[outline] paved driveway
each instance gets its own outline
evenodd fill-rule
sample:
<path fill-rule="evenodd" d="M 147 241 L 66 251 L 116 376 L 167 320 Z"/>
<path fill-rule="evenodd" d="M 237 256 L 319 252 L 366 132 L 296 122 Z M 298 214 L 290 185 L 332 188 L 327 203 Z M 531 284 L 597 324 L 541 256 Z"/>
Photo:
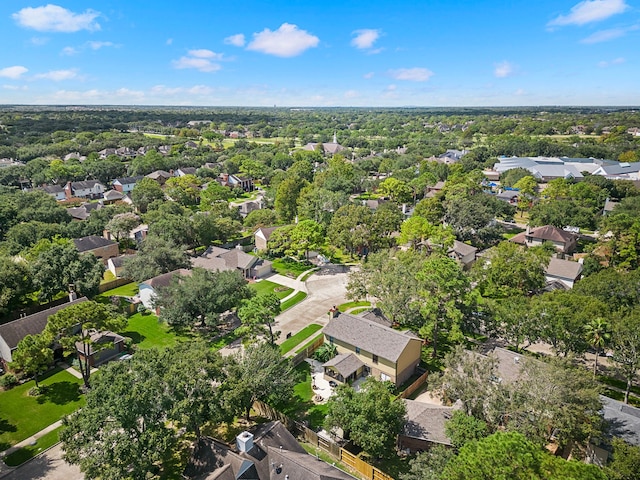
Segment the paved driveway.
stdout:
<path fill-rule="evenodd" d="M 313 323 L 318 323 L 325 326 L 329 319 L 328 311 L 334 305 L 345 303 L 346 288 L 348 273 L 348 269 L 341 266 L 328 265 L 323 267 L 309 278 L 306 283 L 308 294 L 306 299 L 280 315 L 276 319 L 277 329 L 281 331 L 279 343 L 285 340 L 288 333 L 296 333 L 307 325 Z"/>
<path fill-rule="evenodd" d="M 83 480 L 84 476 L 80 471 L 78 467 L 70 465 L 62 460 L 62 452 L 60 443 L 46 452 L 38 456 L 29 462 L 22 466 L 17 468 L 6 476 L 2 477 L 3 480 Z"/>

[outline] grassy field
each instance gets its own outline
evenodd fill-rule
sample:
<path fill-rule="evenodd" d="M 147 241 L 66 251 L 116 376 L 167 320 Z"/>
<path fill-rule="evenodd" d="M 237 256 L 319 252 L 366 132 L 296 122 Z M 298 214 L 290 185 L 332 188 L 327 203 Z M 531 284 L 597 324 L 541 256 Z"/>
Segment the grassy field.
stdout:
<path fill-rule="evenodd" d="M 350 301 L 352 302 L 347 302 L 342 304 L 337 307 L 339 311 L 343 313 L 350 309 L 357 307 L 370 307 L 371 303 L 368 301 Z"/>
<path fill-rule="evenodd" d="M 276 259 L 272 262 L 272 266 L 273 270 L 282 275 L 288 276 L 296 278 L 301 274 L 314 267 L 314 265 L 309 262 L 303 262 L 297 261 L 287 257 L 288 258 L 282 258 Z"/>
<path fill-rule="evenodd" d="M 267 280 L 261 280 L 261 281 L 249 284 L 249 287 L 255 291 L 257 295 L 262 295 L 264 294 L 275 293 L 280 299 L 284 298 L 293 292 L 293 289 L 281 285 Z"/>
<path fill-rule="evenodd" d="M 137 313 L 129 318 L 127 331 L 121 333 L 123 336 L 132 338 L 133 342 L 139 349 L 162 348 L 171 347 L 175 345 L 179 342 L 188 340 L 193 334 L 186 332 L 175 332 L 167 323 L 159 322 L 157 316 L 150 314 L 144 315 Z"/>
<path fill-rule="evenodd" d="M 101 297 L 119 296 L 126 297 L 132 297 L 138 294 L 139 289 L 137 284 L 134 282 L 128 284 L 106 291 L 99 295 Z"/>
<path fill-rule="evenodd" d="M 34 445 L 30 445 L 19 449 L 6 457 L 4 460 L 7 465 L 13 467 L 18 466 L 59 442 L 59 434 L 62 427 L 59 427 L 54 430 L 44 435 L 38 439 Z"/>
<path fill-rule="evenodd" d="M 311 385 L 311 371 L 310 366 L 307 362 L 303 362 L 294 368 L 299 376 L 300 381 L 294 388 L 294 392 L 292 398 L 284 405 L 278 406 L 278 410 L 288 416 L 301 420 L 308 420 L 310 428 L 321 427 L 327 412 L 327 404 L 314 404 L 311 400 L 314 394 Z"/>
<path fill-rule="evenodd" d="M 5 450 L 59 420 L 64 416 L 73 412 L 83 405 L 85 400 L 80 393 L 79 387 L 82 381 L 63 370 L 56 368 L 43 376 L 40 380 L 40 384 L 44 389 L 44 393 L 36 397 L 29 396 L 28 391 L 35 386 L 35 381 L 30 381 L 6 391 L 0 393 L 0 451 Z"/>
<path fill-rule="evenodd" d="M 297 293 L 292 297 L 281 304 L 281 311 L 284 311 L 294 306 L 304 300 L 307 296 L 308 295 L 304 292 L 301 291 Z"/>
<path fill-rule="evenodd" d="M 323 327 L 318 324 L 310 324 L 291 337 L 285 340 L 280 346 L 280 350 L 282 355 L 287 353 L 302 342 L 318 331 Z"/>

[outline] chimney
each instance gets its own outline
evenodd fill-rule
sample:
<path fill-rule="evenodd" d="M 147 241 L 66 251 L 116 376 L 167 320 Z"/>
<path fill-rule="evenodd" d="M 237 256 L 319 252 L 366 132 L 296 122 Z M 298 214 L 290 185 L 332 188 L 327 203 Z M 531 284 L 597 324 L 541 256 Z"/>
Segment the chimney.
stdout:
<path fill-rule="evenodd" d="M 240 452 L 250 452 L 253 447 L 253 434 L 246 431 L 244 431 L 237 436 L 236 441 L 237 450 Z"/>

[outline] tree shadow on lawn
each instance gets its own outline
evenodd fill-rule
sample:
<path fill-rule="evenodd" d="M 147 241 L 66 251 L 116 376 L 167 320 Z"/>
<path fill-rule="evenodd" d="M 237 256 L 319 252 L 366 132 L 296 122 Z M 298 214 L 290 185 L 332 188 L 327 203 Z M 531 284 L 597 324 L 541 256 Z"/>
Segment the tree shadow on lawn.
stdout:
<path fill-rule="evenodd" d="M 80 392 L 79 385 L 75 383 L 67 381 L 63 381 L 42 387 L 44 391 L 37 399 L 38 404 L 43 404 L 47 402 L 53 403 L 57 405 L 64 405 L 72 402 L 76 402 L 80 400 Z"/>
<path fill-rule="evenodd" d="M 126 331 L 121 334 L 125 337 L 131 338 L 133 344 L 138 344 L 145 340 L 147 338 L 146 337 L 138 332 L 132 331 Z"/>
<path fill-rule="evenodd" d="M 6 432 L 17 432 L 17 427 L 4 418 L 0 418 L 0 435 Z M 11 444 L 0 440 L 0 451 L 3 451 L 11 447 Z"/>

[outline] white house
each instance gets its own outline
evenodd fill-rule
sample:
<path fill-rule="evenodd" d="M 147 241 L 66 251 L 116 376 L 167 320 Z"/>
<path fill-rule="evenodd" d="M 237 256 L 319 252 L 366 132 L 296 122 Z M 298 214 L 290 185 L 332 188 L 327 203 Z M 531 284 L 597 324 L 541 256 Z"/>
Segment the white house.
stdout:
<path fill-rule="evenodd" d="M 185 269 L 181 269 L 160 275 L 144 281 L 139 284 L 139 297 L 144 306 L 149 309 L 154 310 L 158 313 L 154 305 L 155 298 L 157 297 L 157 289 L 160 288 L 169 286 L 172 280 L 176 275 L 187 276 L 191 275 L 191 270 Z"/>
<path fill-rule="evenodd" d="M 102 198 L 105 191 L 105 186 L 97 180 L 86 180 L 88 181 L 68 182 L 65 188 L 65 193 L 67 198 L 77 197 L 78 198 L 88 198 L 93 199 Z"/>

